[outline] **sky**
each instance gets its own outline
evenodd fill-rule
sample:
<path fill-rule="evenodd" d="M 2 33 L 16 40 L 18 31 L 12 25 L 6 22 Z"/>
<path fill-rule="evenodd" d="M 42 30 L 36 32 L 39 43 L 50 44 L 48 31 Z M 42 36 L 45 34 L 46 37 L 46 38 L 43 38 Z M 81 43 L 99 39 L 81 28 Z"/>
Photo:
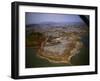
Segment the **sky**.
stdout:
<path fill-rule="evenodd" d="M 26 25 L 33 24 L 38 24 L 48 22 L 61 23 L 62 22 L 66 23 L 77 22 L 84 23 L 84 22 L 78 15 L 66 14 L 61 14 L 47 13 L 36 13 L 30 12 L 26 12 L 25 15 L 25 21 Z"/>

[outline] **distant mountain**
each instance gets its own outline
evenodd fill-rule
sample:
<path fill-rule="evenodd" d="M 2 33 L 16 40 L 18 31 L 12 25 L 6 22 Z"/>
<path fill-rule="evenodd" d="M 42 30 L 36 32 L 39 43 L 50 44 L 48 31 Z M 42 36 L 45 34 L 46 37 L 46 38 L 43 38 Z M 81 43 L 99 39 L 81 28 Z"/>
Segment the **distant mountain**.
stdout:
<path fill-rule="evenodd" d="M 25 26 L 28 27 L 63 27 L 76 26 L 74 27 L 82 26 L 86 26 L 86 24 L 85 23 L 75 22 L 68 22 L 70 23 L 62 22 L 57 23 L 59 22 L 42 22 L 44 23 L 31 24 Z"/>

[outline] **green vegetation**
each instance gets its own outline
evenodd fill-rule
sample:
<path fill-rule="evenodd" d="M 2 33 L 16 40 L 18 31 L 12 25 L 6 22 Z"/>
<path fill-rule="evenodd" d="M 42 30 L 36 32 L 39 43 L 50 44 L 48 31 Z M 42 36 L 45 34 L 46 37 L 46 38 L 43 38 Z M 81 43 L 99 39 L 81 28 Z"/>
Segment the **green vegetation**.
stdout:
<path fill-rule="evenodd" d="M 26 47 L 33 47 L 37 48 L 40 47 L 41 43 L 45 40 L 45 37 L 43 36 L 44 35 L 38 32 L 33 32 L 26 35 Z"/>

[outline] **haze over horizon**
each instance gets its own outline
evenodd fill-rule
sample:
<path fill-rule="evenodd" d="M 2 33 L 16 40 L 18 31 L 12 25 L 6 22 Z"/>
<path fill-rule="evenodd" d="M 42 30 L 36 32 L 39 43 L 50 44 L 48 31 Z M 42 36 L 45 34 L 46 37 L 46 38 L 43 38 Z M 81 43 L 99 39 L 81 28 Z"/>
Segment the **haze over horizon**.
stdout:
<path fill-rule="evenodd" d="M 36 24 L 45 23 L 46 21 L 46 23 L 50 22 L 55 23 L 71 23 L 76 22 L 85 24 L 83 20 L 77 15 L 67 14 L 61 14 L 47 13 L 36 13 L 30 12 L 26 12 L 25 15 L 25 21 L 26 25 L 32 24 Z"/>

